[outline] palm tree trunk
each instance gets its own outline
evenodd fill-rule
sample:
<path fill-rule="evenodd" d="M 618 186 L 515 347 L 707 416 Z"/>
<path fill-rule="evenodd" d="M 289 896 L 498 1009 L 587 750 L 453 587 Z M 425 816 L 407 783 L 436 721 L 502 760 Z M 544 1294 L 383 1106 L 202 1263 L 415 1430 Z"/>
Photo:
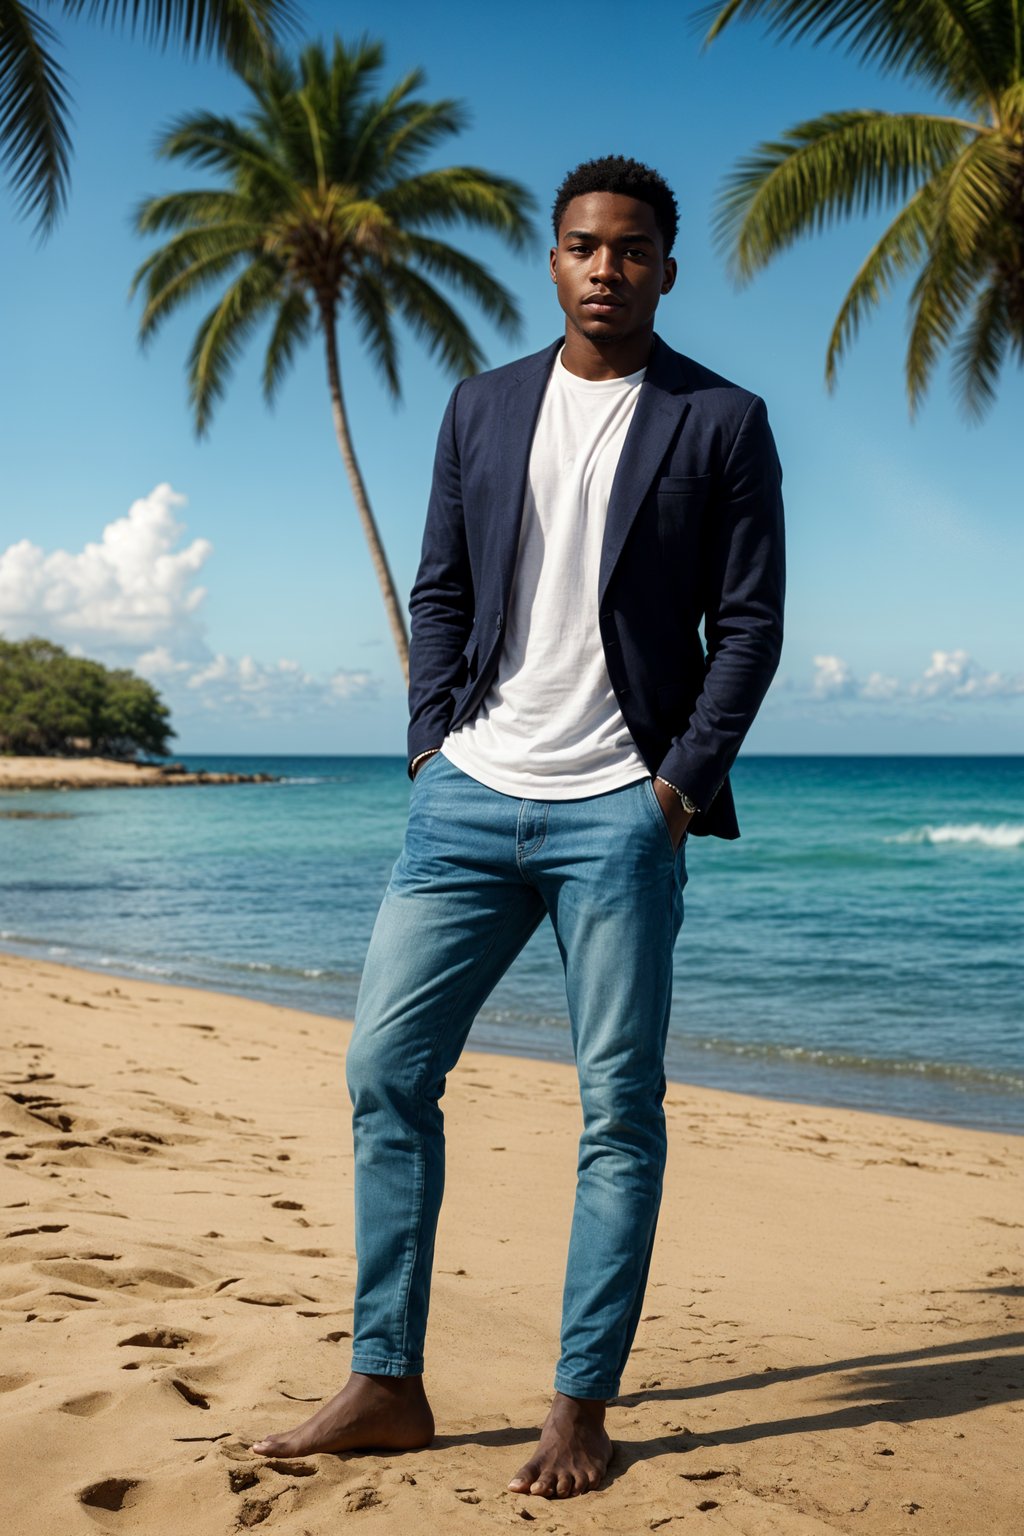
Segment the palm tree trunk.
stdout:
<path fill-rule="evenodd" d="M 393 639 L 395 643 L 406 686 L 409 681 L 409 641 L 404 615 L 352 443 L 342 388 L 338 358 L 335 311 L 333 301 L 323 300 L 320 305 L 326 348 L 328 380 L 336 435 L 357 510 L 369 548 L 372 562 L 381 590 Z"/>

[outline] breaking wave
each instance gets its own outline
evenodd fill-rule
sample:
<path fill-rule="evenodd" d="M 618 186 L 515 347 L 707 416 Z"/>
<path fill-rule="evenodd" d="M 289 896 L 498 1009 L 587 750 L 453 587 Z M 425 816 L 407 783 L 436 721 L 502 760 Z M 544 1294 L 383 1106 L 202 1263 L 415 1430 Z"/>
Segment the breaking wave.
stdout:
<path fill-rule="evenodd" d="M 1006 822 L 990 825 L 975 823 L 927 825 L 886 838 L 886 842 L 939 845 L 948 844 L 971 845 L 1003 850 L 1024 847 L 1024 825 Z"/>

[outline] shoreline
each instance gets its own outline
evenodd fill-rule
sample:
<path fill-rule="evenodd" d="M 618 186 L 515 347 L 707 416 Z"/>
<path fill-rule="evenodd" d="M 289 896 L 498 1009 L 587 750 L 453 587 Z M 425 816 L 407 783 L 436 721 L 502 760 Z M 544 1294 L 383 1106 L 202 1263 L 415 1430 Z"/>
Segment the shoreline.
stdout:
<path fill-rule="evenodd" d="M 905 1107 L 898 1110 L 866 1103 L 851 1103 L 836 1094 L 827 1094 L 837 1067 L 805 1057 L 797 1070 L 786 1053 L 751 1048 L 712 1051 L 702 1044 L 690 1047 L 693 1059 L 689 1073 L 673 1072 L 671 1059 L 665 1064 L 668 1083 L 751 1098 L 773 1104 L 798 1104 L 808 1108 L 880 1115 L 890 1119 L 907 1120 L 923 1126 L 1024 1138 L 1024 1125 L 982 1123 L 978 1115 L 941 1118 Z M 280 1007 L 311 1017 L 350 1023 L 348 1016 L 299 998 L 277 996 L 257 983 L 264 969 L 249 972 L 256 985 L 233 985 L 227 978 L 193 978 L 167 974 L 167 968 L 151 961 L 131 970 L 129 962 L 102 964 L 77 955 L 71 959 L 41 951 L 67 948 L 47 939 L 25 941 L 19 949 L 13 936 L 0 937 L 0 957 L 24 959 L 31 963 L 54 964 L 95 976 L 184 988 L 190 991 L 234 998 L 261 1006 Z M 775 1093 L 762 1084 L 732 1086 L 715 1079 L 722 1074 L 699 1075 L 705 1061 L 716 1054 L 725 1062 L 762 1060 L 816 1077 L 822 1085 L 820 1094 L 809 1083 L 805 1096 L 783 1087 Z M 566 1051 L 532 1049 L 526 1040 L 505 1041 L 486 1037 L 496 1027 L 483 1017 L 475 1024 L 468 1048 L 486 1055 L 571 1066 L 571 1039 L 566 1031 Z M 852 1065 L 845 1069 L 870 1081 L 917 1080 L 917 1069 L 900 1063 L 893 1070 L 879 1072 L 866 1065 Z M 965 1066 L 969 1072 L 978 1072 L 977 1095 L 987 1092 L 994 1098 L 1009 1091 L 995 1083 L 985 1089 L 986 1069 Z M 936 1063 L 938 1080 L 942 1080 L 945 1063 Z M 1015 1104 L 1021 1096 L 1010 1092 Z"/>
<path fill-rule="evenodd" d="M 545 1413 L 557 1349 L 561 1285 L 574 1187 L 579 1116 L 573 1067 L 468 1050 L 447 1081 L 448 1186 L 438 1235 L 427 1373 L 439 1437 L 428 1451 L 268 1463 L 247 1450 L 258 1435 L 299 1422 L 347 1376 L 354 1264 L 350 1114 L 342 1071 L 348 1023 L 223 994 L 0 955 L 0 1036 L 4 1044 L 5 1370 L 0 1442 L 19 1472 L 12 1503 L 13 1526 L 27 1536 L 95 1531 L 97 1516 L 132 1536 L 177 1536 L 185 1510 L 192 1536 L 214 1536 L 270 1518 L 283 1536 L 298 1536 L 356 1510 L 367 1532 L 501 1531 L 524 1518 L 616 1536 L 712 1516 L 729 1532 L 800 1536 L 883 1531 L 948 1536 L 1019 1529 L 1019 1416 L 1024 1410 L 1024 1267 L 1019 1230 L 1024 1199 L 1024 1145 L 1011 1134 L 961 1130 L 855 1110 L 822 1109 L 672 1083 L 668 1086 L 669 1160 L 658 1236 L 639 1333 L 608 1427 L 618 1449 L 601 1490 L 558 1506 L 504 1490 Z"/>
<path fill-rule="evenodd" d="M 155 764 L 97 757 L 67 758 L 0 755 L 0 792 L 15 791 L 153 787 L 183 785 L 256 783 L 277 782 L 276 776 L 264 773 L 218 772 L 186 769 L 181 763 Z"/>

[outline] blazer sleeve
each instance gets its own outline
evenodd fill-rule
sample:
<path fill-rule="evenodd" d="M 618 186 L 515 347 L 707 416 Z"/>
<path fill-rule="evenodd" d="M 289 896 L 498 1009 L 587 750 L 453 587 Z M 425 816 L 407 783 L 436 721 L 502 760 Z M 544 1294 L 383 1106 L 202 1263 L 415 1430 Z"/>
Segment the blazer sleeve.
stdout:
<path fill-rule="evenodd" d="M 721 495 L 714 507 L 703 558 L 703 594 L 706 652 L 704 685 L 683 734 L 675 738 L 657 772 L 686 793 L 705 812 L 725 780 L 778 667 L 782 647 L 785 586 L 784 514 L 781 490 L 782 471 L 763 398 L 752 397 L 725 462 Z"/>
<path fill-rule="evenodd" d="M 460 383 L 452 393 L 440 428 L 419 565 L 409 600 L 410 615 L 408 773 L 412 777 L 412 759 L 428 748 L 441 746 L 454 710 L 451 689 L 462 681 L 466 664 L 463 652 L 474 619 L 474 595 L 463 513 L 461 476 L 457 424 Z"/>

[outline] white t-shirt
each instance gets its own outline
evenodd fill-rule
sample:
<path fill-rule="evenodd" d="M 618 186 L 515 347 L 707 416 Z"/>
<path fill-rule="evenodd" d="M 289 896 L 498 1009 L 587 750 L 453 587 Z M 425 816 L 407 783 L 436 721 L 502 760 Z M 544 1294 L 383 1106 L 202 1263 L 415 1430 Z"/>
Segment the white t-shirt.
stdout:
<path fill-rule="evenodd" d="M 547 385 L 532 444 L 514 577 L 498 672 L 474 716 L 445 738 L 441 750 L 455 765 L 489 787 L 517 797 L 551 800 L 580 798 L 622 787 L 650 775 L 622 717 L 608 674 L 598 620 L 598 578 L 608 502 L 616 469 L 646 370 L 608 381 L 587 381 L 568 372 L 558 354 Z"/>

